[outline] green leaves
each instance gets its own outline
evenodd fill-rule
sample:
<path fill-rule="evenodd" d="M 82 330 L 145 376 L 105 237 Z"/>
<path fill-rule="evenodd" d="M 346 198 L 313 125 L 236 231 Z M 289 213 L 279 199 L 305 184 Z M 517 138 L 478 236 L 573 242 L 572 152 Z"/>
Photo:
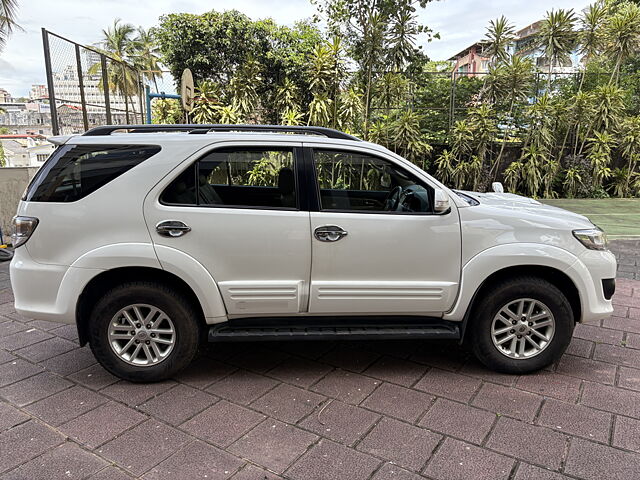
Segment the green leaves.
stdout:
<path fill-rule="evenodd" d="M 640 50 L 640 6 L 631 2 L 623 2 L 616 12 L 611 16 L 606 24 L 605 30 L 606 54 L 611 56 L 616 61 L 612 75 L 612 81 L 617 82 L 621 63 Z"/>
<path fill-rule="evenodd" d="M 21 29 L 16 22 L 17 11 L 18 5 L 17 0 L 0 0 L 0 52 L 1 52 L 6 43 L 8 37 L 14 29 Z"/>
<path fill-rule="evenodd" d="M 283 112 L 276 104 L 275 90 L 287 77 L 299 93 L 298 103 L 308 103 L 311 99 L 308 70 L 308 61 L 312 51 L 317 44 L 322 43 L 322 36 L 318 28 L 307 22 L 298 22 L 292 27 L 278 25 L 270 19 L 255 21 L 235 10 L 220 12 L 214 10 L 200 15 L 188 14 L 169 14 L 161 17 L 159 26 L 153 29 L 163 61 L 169 68 L 174 78 L 179 78 L 184 68 L 190 68 L 196 81 L 211 80 L 225 85 L 225 90 L 234 92 L 235 101 L 234 110 L 245 116 L 257 118 L 256 110 L 261 112 L 260 120 L 266 123 L 278 123 Z M 232 81 L 234 86 L 226 88 Z"/>
<path fill-rule="evenodd" d="M 538 34 L 538 42 L 549 62 L 549 72 L 555 66 L 568 59 L 571 53 L 577 45 L 578 38 L 578 34 L 575 28 L 577 19 L 573 9 L 568 10 L 561 9 L 548 12 L 542 22 Z"/>
<path fill-rule="evenodd" d="M 485 36 L 485 44 L 484 53 L 490 57 L 493 65 L 508 61 L 509 55 L 508 50 L 515 38 L 515 30 L 513 24 L 510 23 L 504 15 L 494 20 L 491 20 Z"/>

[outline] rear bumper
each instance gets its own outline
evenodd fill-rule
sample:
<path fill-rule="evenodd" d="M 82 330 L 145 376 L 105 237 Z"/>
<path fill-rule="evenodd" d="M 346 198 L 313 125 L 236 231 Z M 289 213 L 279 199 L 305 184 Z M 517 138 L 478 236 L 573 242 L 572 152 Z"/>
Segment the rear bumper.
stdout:
<path fill-rule="evenodd" d="M 33 261 L 26 248 L 22 247 L 15 250 L 10 267 L 10 277 L 15 300 L 15 308 L 18 313 L 27 317 L 42 320 L 72 324 L 76 322 L 76 304 L 81 292 L 89 281 L 103 270 L 44 264 Z"/>

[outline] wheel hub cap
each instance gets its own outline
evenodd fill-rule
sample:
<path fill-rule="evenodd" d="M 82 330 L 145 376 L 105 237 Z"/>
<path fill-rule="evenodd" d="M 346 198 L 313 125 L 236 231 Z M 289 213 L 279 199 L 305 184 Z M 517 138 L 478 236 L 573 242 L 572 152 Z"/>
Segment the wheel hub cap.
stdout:
<path fill-rule="evenodd" d="M 146 304 L 135 304 L 123 308 L 114 315 L 109 325 L 108 332 L 108 338 L 112 351 L 123 361 L 129 364 L 141 367 L 156 365 L 166 359 L 173 350 L 176 340 L 176 334 L 173 322 L 163 311 L 156 307 Z"/>
<path fill-rule="evenodd" d="M 521 359 L 534 357 L 547 348 L 552 339 L 555 332 L 555 319 L 549 308 L 539 300 L 528 298 L 521 298 L 508 303 L 499 310 L 492 321 L 491 334 L 493 343 L 500 353 L 510 358 Z"/>

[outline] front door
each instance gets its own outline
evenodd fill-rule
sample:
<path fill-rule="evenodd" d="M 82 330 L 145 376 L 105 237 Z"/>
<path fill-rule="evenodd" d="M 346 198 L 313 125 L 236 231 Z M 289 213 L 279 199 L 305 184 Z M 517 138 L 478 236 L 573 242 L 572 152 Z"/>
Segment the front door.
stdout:
<path fill-rule="evenodd" d="M 452 307 L 459 285 L 461 256 L 461 235 L 458 213 L 454 206 L 449 213 L 437 215 L 432 212 L 434 189 L 405 168 L 390 159 L 360 151 L 324 149 L 318 145 L 312 153 L 318 196 L 318 211 L 311 211 L 312 263 L 309 312 L 319 314 L 410 314 L 437 315 Z"/>
<path fill-rule="evenodd" d="M 203 265 L 216 281 L 222 295 L 228 314 L 246 316 L 261 314 L 291 314 L 305 311 L 307 306 L 310 270 L 310 249 L 309 212 L 302 208 L 298 185 L 301 143 L 273 143 L 254 147 L 229 145 L 215 147 L 202 155 L 197 161 L 186 163 L 176 175 L 161 184 L 145 203 L 145 215 L 155 244 L 175 248 L 191 256 Z M 181 228 L 191 230 L 181 234 Z"/>

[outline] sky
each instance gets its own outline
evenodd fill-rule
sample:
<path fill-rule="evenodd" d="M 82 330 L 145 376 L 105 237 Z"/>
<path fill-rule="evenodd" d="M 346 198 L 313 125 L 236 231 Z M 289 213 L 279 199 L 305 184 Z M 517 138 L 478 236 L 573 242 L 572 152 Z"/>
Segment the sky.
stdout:
<path fill-rule="evenodd" d="M 13 34 L 0 55 L 0 88 L 6 88 L 14 97 L 27 96 L 31 85 L 46 83 L 41 31 L 42 27 L 82 44 L 94 44 L 100 40 L 102 30 L 111 24 L 114 18 L 118 17 L 129 23 L 147 28 L 157 25 L 159 17 L 164 14 L 177 12 L 200 13 L 213 9 L 224 10 L 232 7 L 255 19 L 270 17 L 282 24 L 291 25 L 297 20 L 307 18 L 315 13 L 315 7 L 307 0 L 235 0 L 231 3 L 227 0 L 19 0 L 18 22 L 24 29 Z M 543 17 L 546 11 L 555 8 L 573 8 L 578 11 L 586 6 L 589 0 L 441 0 L 431 2 L 420 13 L 420 21 L 441 34 L 441 39 L 427 43 L 423 38 L 418 41 L 432 60 L 445 60 L 483 37 L 490 20 L 504 15 L 519 29 Z"/>

